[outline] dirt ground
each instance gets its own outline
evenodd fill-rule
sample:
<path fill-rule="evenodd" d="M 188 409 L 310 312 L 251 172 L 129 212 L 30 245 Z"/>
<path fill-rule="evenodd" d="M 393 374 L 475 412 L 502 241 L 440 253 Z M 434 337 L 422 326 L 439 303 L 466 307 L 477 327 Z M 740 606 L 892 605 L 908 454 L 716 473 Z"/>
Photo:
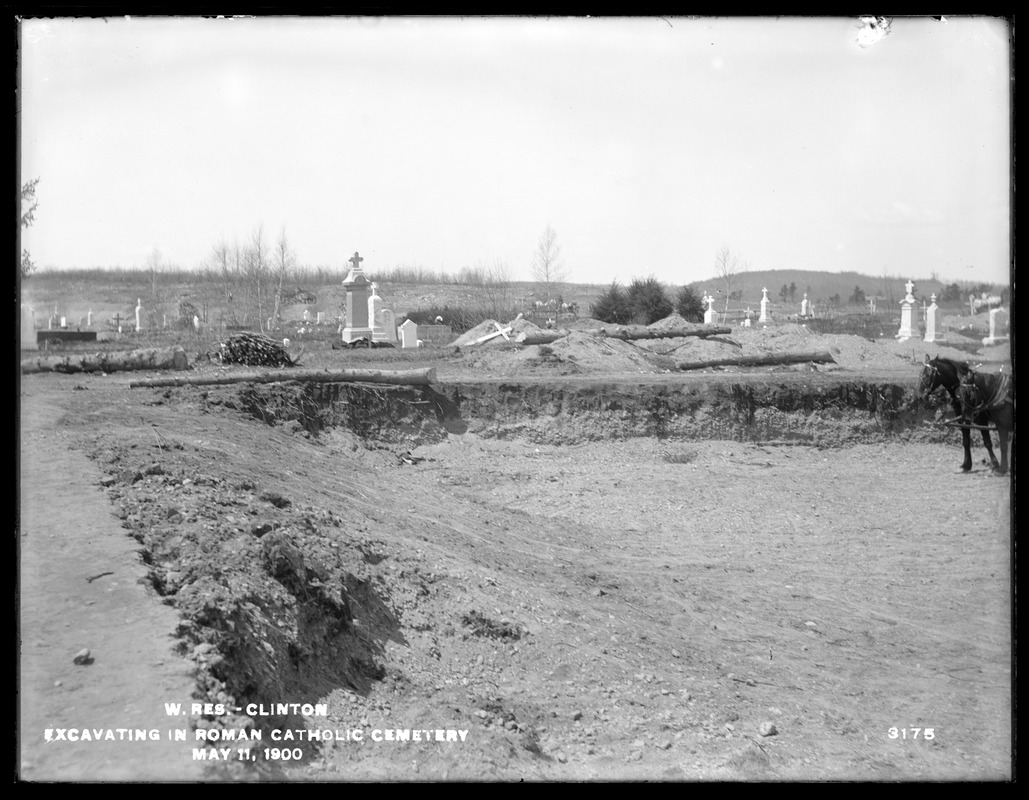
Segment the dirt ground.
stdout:
<path fill-rule="evenodd" d="M 601 428 L 627 410 L 605 407 L 579 435 L 550 444 L 543 433 L 572 407 L 509 409 L 524 425 L 438 424 L 411 417 L 425 401 L 368 387 L 315 395 L 246 385 L 139 390 L 127 374 L 25 375 L 20 384 L 20 776 L 21 780 L 566 781 L 1006 780 L 1012 778 L 1012 479 L 989 473 L 977 442 L 973 473 L 960 473 L 961 449 L 937 427 L 872 427 L 860 437 L 633 437 L 606 434 Z M 533 385 L 570 376 L 589 384 L 598 371 L 554 347 L 501 378 Z M 489 379 L 498 349 L 440 358 L 441 382 Z M 922 352 L 869 361 L 912 390 Z M 157 732 L 148 741 L 65 741 L 69 730 Z M 789 385 L 860 379 L 846 367 L 813 375 L 793 368 L 780 376 Z M 355 404 L 382 407 L 379 429 L 349 425 Z M 247 704 L 320 704 L 323 716 L 283 709 L 248 714 Z M 628 368 L 603 380 L 630 386 L 642 376 Z M 660 363 L 649 359 L 648 380 L 660 380 Z M 332 741 L 311 741 L 311 731 L 332 732 Z M 841 413 L 841 430 L 858 417 Z"/>

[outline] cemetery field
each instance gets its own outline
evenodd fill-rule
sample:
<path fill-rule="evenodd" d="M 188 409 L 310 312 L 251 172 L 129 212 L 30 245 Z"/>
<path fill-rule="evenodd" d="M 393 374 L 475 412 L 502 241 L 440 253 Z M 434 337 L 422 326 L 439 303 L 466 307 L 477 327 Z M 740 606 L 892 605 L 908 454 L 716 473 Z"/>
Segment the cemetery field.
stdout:
<path fill-rule="evenodd" d="M 670 350 L 640 359 L 616 342 L 591 347 L 572 341 L 546 349 L 340 353 L 311 346 L 309 366 L 437 367 L 435 387 L 285 384 L 131 389 L 136 373 L 25 375 L 20 383 L 20 774 L 28 780 L 194 779 L 323 781 L 415 780 L 999 780 L 1012 777 L 1012 479 L 989 474 L 976 436 L 973 472 L 962 475 L 956 433 L 935 424 L 948 409 L 912 395 L 925 345 L 820 338 L 817 349 L 837 347 L 833 368 L 688 374 L 663 373 Z M 146 741 L 45 741 L 45 730 L 156 730 Z M 784 349 L 807 334 L 786 326 L 777 331 L 733 333 L 745 352 L 763 337 Z M 197 362 L 194 374 L 214 374 L 224 367 Z M 706 341 L 707 356 L 726 348 Z"/>

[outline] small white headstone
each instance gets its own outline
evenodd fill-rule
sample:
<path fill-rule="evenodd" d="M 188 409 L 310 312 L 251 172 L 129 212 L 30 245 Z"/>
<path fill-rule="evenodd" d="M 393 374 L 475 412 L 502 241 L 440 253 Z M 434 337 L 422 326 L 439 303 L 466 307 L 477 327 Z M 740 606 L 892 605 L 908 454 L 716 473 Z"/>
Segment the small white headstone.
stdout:
<path fill-rule="evenodd" d="M 419 345 L 417 336 L 418 330 L 417 324 L 412 320 L 409 319 L 399 326 L 400 331 L 401 343 L 402 349 L 415 348 Z"/>
<path fill-rule="evenodd" d="M 138 332 L 142 331 L 141 316 L 142 307 L 141 303 L 141 299 L 137 299 L 137 305 L 135 309 L 135 317 L 136 331 Z"/>
<path fill-rule="evenodd" d="M 996 308 L 989 311 L 989 336 L 983 340 L 983 345 L 993 345 L 1008 340 L 1009 318 L 1009 312 L 1001 308 Z"/>
<path fill-rule="evenodd" d="M 324 321 L 324 312 L 317 312 L 317 324 L 321 325 Z"/>

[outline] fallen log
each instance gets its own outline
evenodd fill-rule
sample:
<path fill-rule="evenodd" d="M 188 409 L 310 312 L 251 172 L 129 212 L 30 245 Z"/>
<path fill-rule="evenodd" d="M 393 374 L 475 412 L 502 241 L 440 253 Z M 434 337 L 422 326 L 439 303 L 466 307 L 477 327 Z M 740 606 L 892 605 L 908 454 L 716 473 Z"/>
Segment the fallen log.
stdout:
<path fill-rule="evenodd" d="M 26 374 L 45 372 L 72 373 L 91 372 L 108 372 L 159 369 L 189 370 L 189 359 L 182 347 L 178 347 L 158 349 L 154 348 L 129 351 L 117 351 L 86 354 L 70 354 L 59 356 L 44 356 L 21 360 L 21 373 Z"/>
<path fill-rule="evenodd" d="M 130 382 L 130 388 L 150 388 L 180 386 L 228 385 L 242 383 L 313 382 L 319 383 L 352 382 L 405 385 L 427 385 L 436 383 L 435 367 L 397 371 L 352 369 L 334 370 L 293 370 L 235 373 L 201 376 L 187 376 L 147 379 Z"/>
<path fill-rule="evenodd" d="M 773 354 L 762 356 L 745 356 L 733 358 L 716 359 L 698 362 L 683 362 L 678 364 L 677 368 L 682 371 L 694 370 L 720 366 L 763 366 L 813 362 L 814 363 L 836 363 L 829 352 L 813 352 L 811 353 L 789 353 Z"/>
<path fill-rule="evenodd" d="M 592 336 L 621 339 L 626 341 L 635 340 L 686 337 L 696 337 L 701 338 L 732 333 L 731 328 L 723 326 L 698 325 L 689 327 L 660 330 L 642 326 L 613 326 L 608 328 L 588 329 L 579 332 Z M 569 335 L 572 331 L 566 330 L 552 330 L 554 331 L 523 332 L 516 337 L 515 341 L 520 344 L 528 345 L 549 344 Z"/>

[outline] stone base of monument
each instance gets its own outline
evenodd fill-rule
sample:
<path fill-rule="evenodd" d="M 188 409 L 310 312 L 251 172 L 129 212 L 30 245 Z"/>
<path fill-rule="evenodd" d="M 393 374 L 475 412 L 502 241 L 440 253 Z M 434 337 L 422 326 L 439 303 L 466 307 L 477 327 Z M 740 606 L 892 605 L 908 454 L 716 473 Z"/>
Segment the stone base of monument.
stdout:
<path fill-rule="evenodd" d="M 350 344 L 358 340 L 363 339 L 370 341 L 373 339 L 373 329 L 370 327 L 356 328 L 345 327 L 342 332 L 342 342 Z"/>

